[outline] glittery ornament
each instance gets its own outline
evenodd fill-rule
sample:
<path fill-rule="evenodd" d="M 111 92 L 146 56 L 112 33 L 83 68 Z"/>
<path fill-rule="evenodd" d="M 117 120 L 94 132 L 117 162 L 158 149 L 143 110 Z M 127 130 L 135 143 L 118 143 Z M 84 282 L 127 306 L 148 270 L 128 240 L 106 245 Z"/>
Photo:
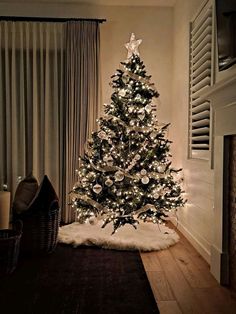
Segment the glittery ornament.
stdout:
<path fill-rule="evenodd" d="M 98 184 L 97 184 L 93 186 L 93 191 L 97 194 L 99 194 L 102 190 L 102 186 Z"/>
<path fill-rule="evenodd" d="M 105 131 L 101 131 L 98 133 L 98 137 L 101 139 L 106 139 L 107 137 L 107 135 Z"/>
<path fill-rule="evenodd" d="M 157 170 L 159 173 L 163 172 L 163 166 L 159 165 L 157 168 Z"/>
<path fill-rule="evenodd" d="M 134 108 L 132 106 L 128 108 L 128 112 L 131 113 L 133 112 Z"/>
<path fill-rule="evenodd" d="M 155 192 L 153 195 L 154 198 L 157 199 L 159 198 L 159 193 Z"/>
<path fill-rule="evenodd" d="M 117 196 L 121 196 L 122 193 L 121 190 L 117 190 L 116 194 Z"/>
<path fill-rule="evenodd" d="M 129 124 L 132 126 L 136 125 L 135 124 L 135 120 L 131 120 Z"/>
<path fill-rule="evenodd" d="M 142 177 L 141 182 L 144 184 L 148 184 L 149 182 L 149 178 L 147 176 L 143 176 L 145 177 Z"/>
<path fill-rule="evenodd" d="M 87 171 L 87 170 L 88 169 L 84 168 L 80 170 L 83 175 L 86 175 Z"/>
<path fill-rule="evenodd" d="M 145 106 L 145 110 L 149 113 L 150 113 L 152 109 L 151 104 L 150 106 L 149 104 Z"/>
<path fill-rule="evenodd" d="M 124 175 L 123 172 L 118 170 L 115 174 L 115 180 L 118 181 L 122 181 L 124 179 Z"/>
<path fill-rule="evenodd" d="M 141 114 L 138 114 L 139 119 L 142 120 L 145 118 L 145 114 L 143 113 L 139 113 Z"/>
<path fill-rule="evenodd" d="M 142 157 L 138 154 L 137 153 L 134 157 L 135 160 L 140 160 L 141 158 Z"/>
<path fill-rule="evenodd" d="M 121 89 L 118 93 L 118 94 L 123 97 L 127 94 L 126 93 L 125 89 Z"/>
<path fill-rule="evenodd" d="M 109 187 L 112 186 L 113 182 L 109 177 L 105 182 L 105 185 Z"/>
<path fill-rule="evenodd" d="M 142 169 L 140 173 L 141 173 L 142 176 L 144 176 L 148 173 L 147 172 L 145 169 Z"/>

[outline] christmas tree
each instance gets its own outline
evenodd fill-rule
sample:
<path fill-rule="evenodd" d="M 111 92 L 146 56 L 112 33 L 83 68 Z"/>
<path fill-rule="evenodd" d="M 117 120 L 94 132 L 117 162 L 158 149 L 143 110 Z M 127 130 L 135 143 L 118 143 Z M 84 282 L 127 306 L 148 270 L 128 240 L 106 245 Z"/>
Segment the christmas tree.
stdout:
<path fill-rule="evenodd" d="M 78 179 L 71 193 L 72 205 L 76 210 L 79 222 L 92 221 L 93 217 L 103 218 L 103 228 L 109 223 L 113 224 L 114 232 L 120 227 L 130 223 L 136 229 L 139 220 L 160 223 L 165 222 L 170 212 L 176 211 L 179 207 L 184 205 L 180 183 L 175 177 L 181 169 L 176 169 L 171 166 L 169 150 L 170 142 L 166 137 L 168 125 L 162 125 L 158 123 L 152 109 L 152 99 L 158 97 L 159 95 L 146 72 L 145 67 L 139 56 L 138 47 L 142 40 L 135 40 L 135 34 L 131 34 L 130 42 L 125 45 L 128 50 L 128 57 L 125 62 L 121 62 L 121 66 L 112 77 L 111 85 L 114 91 L 111 96 L 111 103 L 104 105 L 104 116 L 98 120 L 99 128 L 98 132 L 93 132 L 92 137 L 87 143 L 87 147 L 84 155 L 80 160 L 80 166 L 77 171 Z"/>

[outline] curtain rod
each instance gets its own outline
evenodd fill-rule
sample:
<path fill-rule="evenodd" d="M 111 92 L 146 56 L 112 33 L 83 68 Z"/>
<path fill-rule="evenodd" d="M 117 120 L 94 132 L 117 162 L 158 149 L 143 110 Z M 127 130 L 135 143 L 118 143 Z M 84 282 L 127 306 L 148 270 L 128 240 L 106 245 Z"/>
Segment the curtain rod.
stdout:
<path fill-rule="evenodd" d="M 0 16 L 0 21 L 16 21 L 35 22 L 58 22 L 77 21 L 95 21 L 101 23 L 106 22 L 106 19 L 102 19 L 84 18 L 63 18 L 45 17 L 32 17 L 14 16 Z"/>

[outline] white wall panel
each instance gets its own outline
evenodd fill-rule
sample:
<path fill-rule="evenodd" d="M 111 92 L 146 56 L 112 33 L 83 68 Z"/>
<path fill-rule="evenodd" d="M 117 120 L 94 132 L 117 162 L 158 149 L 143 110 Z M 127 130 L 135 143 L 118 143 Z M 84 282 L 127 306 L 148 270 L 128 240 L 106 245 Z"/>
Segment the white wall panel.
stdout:
<path fill-rule="evenodd" d="M 190 22 L 198 8 L 202 5 L 202 0 L 177 0 L 174 12 L 174 60 L 173 71 L 172 118 L 171 139 L 173 140 L 172 151 L 174 158 L 174 162 L 179 166 L 183 167 L 184 171 L 184 188 L 186 192 L 186 197 L 190 200 L 183 210 L 179 210 L 179 215 L 180 229 L 209 263 L 210 257 L 210 248 L 212 241 L 212 230 L 211 225 L 214 218 L 213 213 L 213 189 L 214 171 L 210 168 L 210 164 L 207 160 L 192 159 L 188 159 L 188 141 L 189 95 L 188 93 L 189 83 L 188 79 L 189 75 L 188 69 L 189 65 L 189 36 Z"/>

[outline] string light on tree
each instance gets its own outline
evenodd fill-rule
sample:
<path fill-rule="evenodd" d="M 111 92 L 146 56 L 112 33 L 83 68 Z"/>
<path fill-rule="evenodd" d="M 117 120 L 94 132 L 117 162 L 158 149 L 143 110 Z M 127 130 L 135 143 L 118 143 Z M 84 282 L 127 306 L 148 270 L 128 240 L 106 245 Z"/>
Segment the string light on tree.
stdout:
<path fill-rule="evenodd" d="M 81 160 L 80 167 L 76 172 L 78 179 L 71 193 L 72 206 L 77 212 L 78 221 L 82 223 L 94 223 L 96 219 L 102 217 L 104 221 L 103 228 L 109 223 L 113 224 L 114 232 L 126 224 L 131 224 L 136 230 L 139 220 L 157 223 L 163 223 L 171 212 L 184 205 L 185 201 L 182 197 L 181 183 L 179 178 L 174 177 L 180 173 L 181 169 L 172 168 L 169 158 L 170 141 L 166 137 L 166 132 L 169 124 L 164 125 L 157 122 L 152 109 L 152 101 L 159 96 L 157 91 L 146 72 L 145 67 L 139 56 L 138 48 L 142 40 L 135 40 L 135 35 L 131 34 L 130 41 L 125 46 L 128 51 L 127 60 L 123 62 L 112 77 L 111 85 L 113 89 L 110 103 L 104 105 L 104 115 L 98 119 L 99 130 L 92 133 L 92 137 L 88 142 L 87 149 Z"/>

